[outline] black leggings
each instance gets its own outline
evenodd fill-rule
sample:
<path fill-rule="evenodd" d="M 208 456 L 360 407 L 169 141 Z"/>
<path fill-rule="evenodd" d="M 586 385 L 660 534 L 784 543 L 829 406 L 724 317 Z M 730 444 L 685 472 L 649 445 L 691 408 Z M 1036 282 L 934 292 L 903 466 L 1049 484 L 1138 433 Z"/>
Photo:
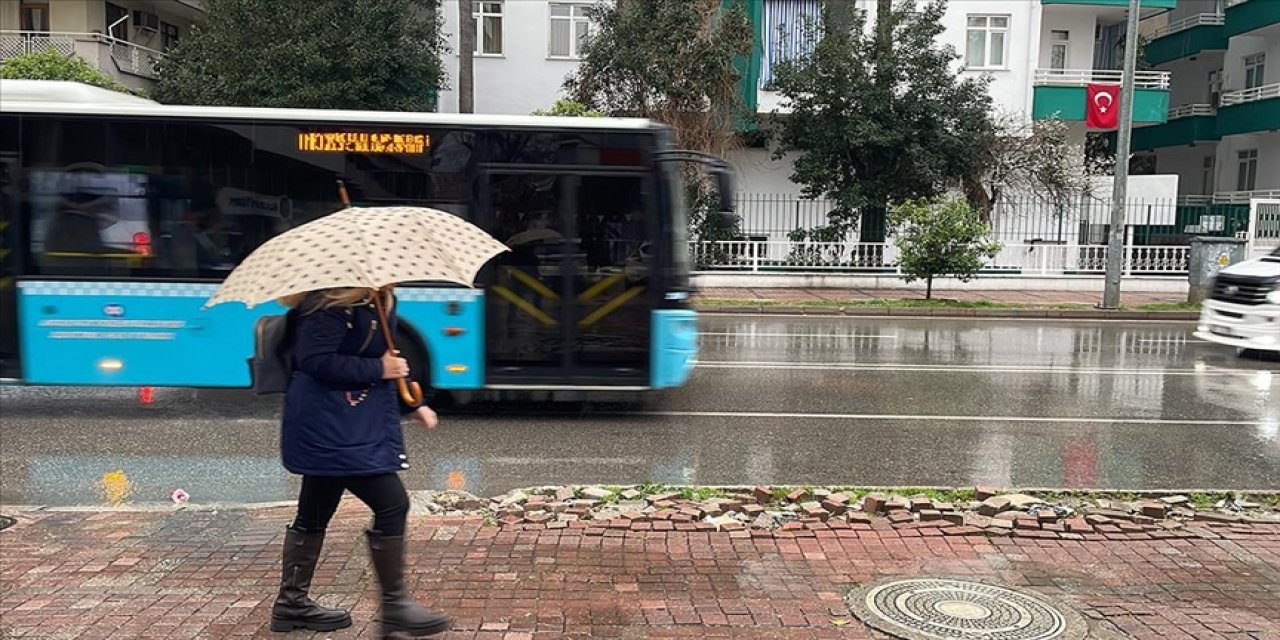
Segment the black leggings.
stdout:
<path fill-rule="evenodd" d="M 344 491 L 349 491 L 373 511 L 374 520 L 373 529 L 385 536 L 396 537 L 404 535 L 410 505 L 407 493 L 398 475 L 393 473 L 369 476 L 333 477 L 304 475 L 298 502 L 298 509 L 293 527 L 309 533 L 323 533 L 336 510 Z"/>

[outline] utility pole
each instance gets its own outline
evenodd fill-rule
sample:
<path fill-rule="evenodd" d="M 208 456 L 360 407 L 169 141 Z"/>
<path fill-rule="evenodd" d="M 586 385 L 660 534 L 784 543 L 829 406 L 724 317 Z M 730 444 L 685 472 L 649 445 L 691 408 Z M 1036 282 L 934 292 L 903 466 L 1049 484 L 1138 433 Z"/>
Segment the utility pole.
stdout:
<path fill-rule="evenodd" d="M 1129 0 L 1124 53 L 1124 61 L 1121 92 L 1119 103 L 1119 117 L 1112 200 L 1112 206 L 1102 309 L 1116 309 L 1120 307 L 1121 281 L 1125 259 L 1127 182 L 1129 174 L 1130 154 L 1138 44 L 1138 25 L 1140 14 L 1140 0 Z"/>
<path fill-rule="evenodd" d="M 473 0 L 458 0 L 459 48 L 458 97 L 459 113 L 474 113 L 474 53 L 476 49 L 477 30 L 473 12 Z"/>

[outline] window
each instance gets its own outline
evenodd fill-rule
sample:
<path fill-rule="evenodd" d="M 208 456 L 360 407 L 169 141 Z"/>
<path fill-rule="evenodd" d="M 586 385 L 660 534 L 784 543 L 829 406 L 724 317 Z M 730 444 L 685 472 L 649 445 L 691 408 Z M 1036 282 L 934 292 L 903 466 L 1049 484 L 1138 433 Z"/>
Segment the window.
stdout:
<path fill-rule="evenodd" d="M 1253 89 L 1264 85 L 1265 69 L 1265 53 L 1258 53 L 1244 57 L 1245 82 L 1244 89 Z"/>
<path fill-rule="evenodd" d="M 499 1 L 481 1 L 474 3 L 475 10 L 473 14 L 477 31 L 475 55 L 503 55 L 503 3 Z"/>
<path fill-rule="evenodd" d="M 968 19 L 966 57 L 966 67 L 973 69 L 1000 69 L 1006 67 L 1007 40 L 1010 17 L 1006 15 L 969 15 Z"/>
<path fill-rule="evenodd" d="M 1206 155 L 1203 160 L 1203 182 L 1202 195 L 1211 195 L 1214 193 L 1216 160 L 1216 156 L 1212 155 Z"/>
<path fill-rule="evenodd" d="M 590 34 L 590 20 L 588 14 L 589 5 L 573 3 L 553 3 L 549 5 L 550 11 L 549 57 L 576 59 L 580 57 L 582 48 Z"/>
<path fill-rule="evenodd" d="M 1209 98 L 1209 102 L 1215 109 L 1219 107 L 1220 103 L 1223 85 L 1221 69 L 1209 72 L 1208 81 L 1210 93 Z"/>
<path fill-rule="evenodd" d="M 105 26 L 108 31 L 108 35 L 123 40 L 127 39 L 128 33 L 128 20 L 129 12 L 124 7 L 108 2 L 105 5 Z"/>
<path fill-rule="evenodd" d="M 1237 191 L 1251 191 L 1256 189 L 1258 161 L 1258 149 L 1238 151 L 1238 160 Z"/>
<path fill-rule="evenodd" d="M 49 24 L 49 8 L 48 4 L 33 4 L 23 3 L 20 7 L 20 29 L 23 31 L 48 32 L 50 27 Z"/>
<path fill-rule="evenodd" d="M 1066 69 L 1069 58 L 1070 32 L 1063 30 L 1053 30 L 1051 36 L 1050 69 L 1060 73 Z"/>
<path fill-rule="evenodd" d="M 175 25 L 165 22 L 161 22 L 161 34 L 163 50 L 167 52 L 177 45 L 180 37 L 179 28 Z"/>

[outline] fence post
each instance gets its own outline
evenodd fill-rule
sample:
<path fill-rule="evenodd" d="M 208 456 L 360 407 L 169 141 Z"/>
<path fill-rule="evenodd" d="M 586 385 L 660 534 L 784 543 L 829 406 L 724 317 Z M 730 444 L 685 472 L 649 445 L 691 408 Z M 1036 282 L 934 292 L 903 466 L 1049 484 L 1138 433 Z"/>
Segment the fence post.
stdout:
<path fill-rule="evenodd" d="M 759 272 L 759 258 L 758 243 L 748 241 L 748 245 L 750 248 L 750 252 L 752 263 L 752 272 Z"/>
<path fill-rule="evenodd" d="M 1134 227 L 1131 225 L 1126 225 L 1126 230 L 1124 264 L 1123 276 L 1131 276 L 1133 271 L 1133 264 L 1135 253 L 1135 248 Z"/>

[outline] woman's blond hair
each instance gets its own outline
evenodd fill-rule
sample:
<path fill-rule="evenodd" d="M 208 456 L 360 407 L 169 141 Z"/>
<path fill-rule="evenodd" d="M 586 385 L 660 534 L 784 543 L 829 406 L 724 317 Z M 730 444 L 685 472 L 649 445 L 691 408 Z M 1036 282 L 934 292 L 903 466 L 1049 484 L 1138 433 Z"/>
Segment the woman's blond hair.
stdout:
<path fill-rule="evenodd" d="M 293 309 L 297 308 L 304 313 L 312 313 L 317 311 L 338 308 L 348 308 L 368 304 L 371 300 L 374 289 L 351 287 L 325 289 L 313 292 L 304 292 L 282 297 L 276 301 L 286 308 Z M 384 287 L 382 290 L 389 307 L 392 299 L 391 292 L 391 287 Z"/>

